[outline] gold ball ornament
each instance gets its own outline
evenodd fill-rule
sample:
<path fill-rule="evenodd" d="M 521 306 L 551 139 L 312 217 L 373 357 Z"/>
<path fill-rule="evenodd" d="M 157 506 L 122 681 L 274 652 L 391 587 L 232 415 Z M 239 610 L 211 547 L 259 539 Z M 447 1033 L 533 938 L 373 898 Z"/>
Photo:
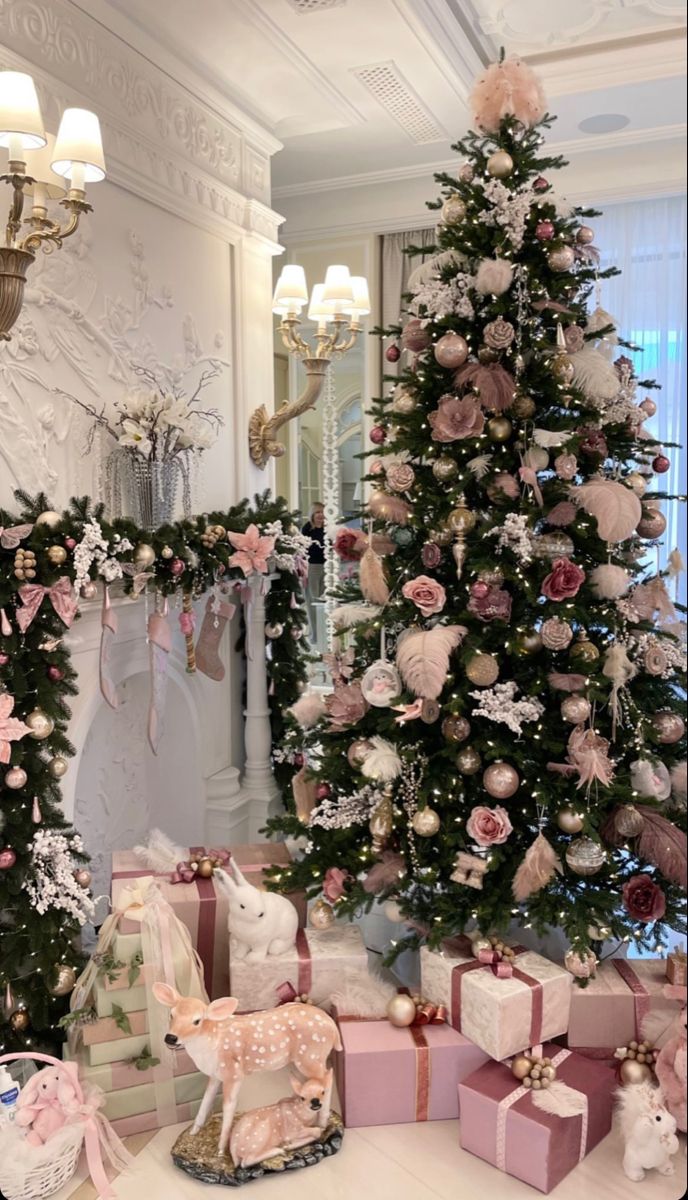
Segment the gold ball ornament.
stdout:
<path fill-rule="evenodd" d="M 347 752 L 347 756 L 350 766 L 356 769 L 362 766 L 373 747 L 371 742 L 365 739 L 358 739 L 349 746 Z"/>
<path fill-rule="evenodd" d="M 576 725 L 581 724 L 589 718 L 591 711 L 591 707 L 590 703 L 586 697 L 578 695 L 570 695 L 563 700 L 560 709 L 562 718 L 569 723 Z"/>
<path fill-rule="evenodd" d="M 581 629 L 569 651 L 569 656 L 572 661 L 583 664 L 591 664 L 599 659 L 600 655 L 600 651 L 596 645 L 588 640 L 587 633 Z"/>
<path fill-rule="evenodd" d="M 679 714 L 666 710 L 655 713 L 651 722 L 655 740 L 661 744 L 671 745 L 681 740 L 685 732 L 685 722 Z"/>
<path fill-rule="evenodd" d="M 478 687 L 490 687 L 495 683 L 499 675 L 499 665 L 497 660 L 493 655 L 478 653 L 473 656 L 467 664 L 465 670 L 467 678 Z"/>
<path fill-rule="evenodd" d="M 404 994 L 397 994 L 391 998 L 387 1006 L 386 1013 L 387 1017 L 392 1025 L 400 1028 L 409 1027 L 415 1021 L 417 1011 L 415 1002 L 411 996 Z"/>
<path fill-rule="evenodd" d="M 74 878 L 76 883 L 81 887 L 86 889 L 89 888 L 92 882 L 92 875 L 91 871 L 85 868 L 79 868 L 74 871 Z"/>
<path fill-rule="evenodd" d="M 62 779 L 68 770 L 68 762 L 63 756 L 56 756 L 48 761 L 48 770 L 51 776 L 55 779 Z"/>
<path fill-rule="evenodd" d="M 28 777 L 26 772 L 22 767 L 14 766 L 7 771 L 4 778 L 4 785 L 13 790 L 18 790 L 26 785 Z"/>
<path fill-rule="evenodd" d="M 514 166 L 514 160 L 508 152 L 503 150 L 498 150 L 491 154 L 487 160 L 486 167 L 489 174 L 495 178 L 503 179 L 507 177 L 512 173 Z"/>
<path fill-rule="evenodd" d="M 417 406 L 417 400 L 415 396 L 404 387 L 398 387 L 395 391 L 393 400 L 391 406 L 391 411 L 402 416 L 411 415 L 415 410 Z"/>
<path fill-rule="evenodd" d="M 144 543 L 140 543 L 135 547 L 134 554 L 134 564 L 140 571 L 150 566 L 155 562 L 156 556 L 155 550 L 150 544 Z"/>
<path fill-rule="evenodd" d="M 73 991 L 76 980 L 76 973 L 73 967 L 68 964 L 55 964 L 55 982 L 49 988 L 50 994 L 54 996 L 64 996 L 69 994 Z"/>
<path fill-rule="evenodd" d="M 515 645 L 516 652 L 519 657 L 530 657 L 538 653 L 543 648 L 543 639 L 539 632 L 531 630 L 517 635 Z"/>
<path fill-rule="evenodd" d="M 461 223 L 464 219 L 466 215 L 466 206 L 461 197 L 457 194 L 452 194 L 444 201 L 441 211 L 441 215 L 443 222 L 447 225 L 456 225 Z"/>
<path fill-rule="evenodd" d="M 614 819 L 614 823 L 617 831 L 624 837 L 636 837 L 643 831 L 645 822 L 643 817 L 638 811 L 633 804 L 628 804 L 621 807 L 616 813 Z"/>
<path fill-rule="evenodd" d="M 448 716 L 442 721 L 441 731 L 446 740 L 450 742 L 457 743 L 463 742 L 469 736 L 471 729 L 470 725 L 467 719 L 461 716 Z"/>
<path fill-rule="evenodd" d="M 504 443 L 509 440 L 513 430 L 512 422 L 506 417 L 501 416 L 493 417 L 487 422 L 487 433 L 490 440 L 496 443 Z"/>
<path fill-rule="evenodd" d="M 547 261 L 552 270 L 559 272 L 569 271 L 575 263 L 575 254 L 573 249 L 567 245 L 552 248 L 547 255 Z"/>
<path fill-rule="evenodd" d="M 417 811 L 412 818 L 412 826 L 414 833 L 422 837 L 430 837 L 435 835 L 439 831 L 440 825 L 440 818 L 438 813 L 430 807 L 426 807 Z"/>
<path fill-rule="evenodd" d="M 520 778 L 518 773 L 509 763 L 498 761 L 487 767 L 483 775 L 483 783 L 486 790 L 491 797 L 498 799 L 507 799 L 514 795 L 520 786 Z"/>
<path fill-rule="evenodd" d="M 606 858 L 603 848 L 597 843 L 586 837 L 581 837 L 570 843 L 566 853 L 566 861 L 571 870 L 582 876 L 591 876 L 597 873 L 603 866 Z"/>
<path fill-rule="evenodd" d="M 447 456 L 442 456 L 433 462 L 432 467 L 433 475 L 438 482 L 448 482 L 455 478 L 458 473 L 458 465 L 455 460 Z"/>
<path fill-rule="evenodd" d="M 533 1067 L 533 1060 L 525 1054 L 518 1054 L 514 1056 L 511 1065 L 511 1069 L 512 1073 L 517 1080 L 524 1080 L 530 1073 Z"/>
<path fill-rule="evenodd" d="M 639 1063 L 636 1059 L 627 1058 L 622 1061 L 619 1070 L 619 1074 L 622 1085 L 627 1086 L 648 1083 L 652 1082 L 652 1072 L 649 1066 L 644 1063 Z"/>
<path fill-rule="evenodd" d="M 34 525 L 39 526 L 43 525 L 52 528 L 56 527 L 61 521 L 61 514 L 53 510 L 47 510 L 38 515 Z"/>
<path fill-rule="evenodd" d="M 450 511 L 447 520 L 448 527 L 452 533 L 464 535 L 472 531 L 476 525 L 477 517 L 466 505 L 463 499 L 458 506 Z"/>
<path fill-rule="evenodd" d="M 199 877 L 207 879 L 211 878 L 213 874 L 214 868 L 213 860 L 209 857 L 205 856 L 198 860 L 197 873 Z"/>
<path fill-rule="evenodd" d="M 568 386 L 572 381 L 574 376 L 575 370 L 572 360 L 566 354 L 559 354 L 550 359 L 550 366 L 552 375 L 558 383 Z"/>
<path fill-rule="evenodd" d="M 318 899 L 312 907 L 309 913 L 309 922 L 314 929 L 323 930 L 327 930 L 331 928 L 335 921 L 335 914 L 331 905 L 322 899 Z"/>
<path fill-rule="evenodd" d="M 67 560 L 67 550 L 62 545 L 53 545 L 48 548 L 47 555 L 49 562 L 54 565 L 61 565 Z"/>
<path fill-rule="evenodd" d="M 462 775 L 474 775 L 480 770 L 481 764 L 481 758 L 478 752 L 474 748 L 469 746 L 464 748 L 458 752 L 455 761 L 457 768 Z"/>
<path fill-rule="evenodd" d="M 576 234 L 576 239 L 579 244 L 584 245 L 590 244 L 594 241 L 595 233 L 593 229 L 586 225 L 581 225 Z"/>
<path fill-rule="evenodd" d="M 556 820 L 558 827 L 565 833 L 571 835 L 575 835 L 581 832 L 584 826 L 584 820 L 583 815 L 570 808 L 563 808 L 557 813 Z"/>
<path fill-rule="evenodd" d="M 27 1030 L 30 1024 L 30 1016 L 27 1010 L 22 1008 L 11 1014 L 9 1021 L 11 1029 L 16 1033 L 21 1033 Z"/>
<path fill-rule="evenodd" d="M 91 600 L 95 599 L 98 593 L 98 586 L 96 582 L 89 580 L 80 587 L 80 597 L 85 600 Z"/>
<path fill-rule="evenodd" d="M 166 560 L 168 560 L 174 557 L 174 550 L 170 547 L 166 545 L 162 548 L 161 553 L 161 557 Z"/>
<path fill-rule="evenodd" d="M 500 352 L 488 346 L 481 346 L 478 350 L 478 358 L 480 362 L 485 365 L 499 361 L 500 356 Z"/>
<path fill-rule="evenodd" d="M 638 472 L 631 472 L 622 480 L 637 496 L 642 498 L 647 490 L 648 483 L 646 478 Z"/>
<path fill-rule="evenodd" d="M 25 723 L 31 731 L 29 736 L 36 741 L 44 740 L 50 736 L 54 730 L 55 724 L 53 719 L 41 709 L 37 707 L 29 713 L 25 719 Z"/>
<path fill-rule="evenodd" d="M 526 420 L 533 416 L 536 411 L 536 404 L 532 397 L 525 395 L 518 395 L 510 408 L 510 412 L 519 419 Z"/>

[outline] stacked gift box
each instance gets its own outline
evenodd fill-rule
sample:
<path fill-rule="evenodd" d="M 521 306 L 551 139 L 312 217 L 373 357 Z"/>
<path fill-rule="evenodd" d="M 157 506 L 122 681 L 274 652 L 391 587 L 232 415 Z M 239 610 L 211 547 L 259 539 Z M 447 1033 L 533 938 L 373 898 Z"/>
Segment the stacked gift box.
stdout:
<path fill-rule="evenodd" d="M 368 972 L 368 956 L 359 927 L 344 923 L 327 930 L 299 929 L 294 948 L 281 954 L 272 954 L 259 961 L 230 957 L 230 994 L 238 1000 L 238 1011 L 242 1013 L 273 1008 L 286 988 L 297 996 L 306 996 L 315 1004 L 329 1009 L 332 994 L 348 981 L 367 978 Z"/>
<path fill-rule="evenodd" d="M 660 959 L 633 960 L 610 959 L 598 966 L 594 977 L 588 980 L 585 987 L 574 986 L 572 993 L 571 1010 L 566 1042 L 568 1047 L 588 1057 L 612 1060 L 617 1048 L 626 1046 L 633 1040 L 642 1041 L 642 1024 L 649 1015 L 665 1018 L 667 1028 L 671 1023 L 676 1011 L 676 1002 L 665 997 L 663 991 L 667 983 L 667 961 Z"/>

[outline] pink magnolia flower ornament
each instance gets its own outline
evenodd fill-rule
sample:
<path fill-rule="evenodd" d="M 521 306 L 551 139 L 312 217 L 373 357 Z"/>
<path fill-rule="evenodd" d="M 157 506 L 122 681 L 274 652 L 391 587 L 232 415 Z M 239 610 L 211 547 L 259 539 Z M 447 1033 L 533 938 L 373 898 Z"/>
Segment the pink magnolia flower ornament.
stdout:
<path fill-rule="evenodd" d="M 0 763 L 6 764 L 10 762 L 11 747 L 10 742 L 20 740 L 31 732 L 30 728 L 21 720 L 11 716 L 15 702 L 14 697 L 6 693 L 0 695 Z"/>
<path fill-rule="evenodd" d="M 275 537 L 261 536 L 259 529 L 255 524 L 250 524 L 244 534 L 228 531 L 227 538 L 236 551 L 229 559 L 229 565 L 240 568 L 246 577 L 254 573 L 261 574 L 268 574 L 268 561 L 274 550 Z"/>

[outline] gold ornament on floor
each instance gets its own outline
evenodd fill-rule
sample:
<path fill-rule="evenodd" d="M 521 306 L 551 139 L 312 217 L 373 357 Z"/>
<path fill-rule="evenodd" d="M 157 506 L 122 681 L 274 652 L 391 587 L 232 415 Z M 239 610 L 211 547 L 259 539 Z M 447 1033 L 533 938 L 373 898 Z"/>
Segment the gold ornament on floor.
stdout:
<path fill-rule="evenodd" d="M 614 825 L 619 834 L 625 837 L 632 838 L 638 836 L 644 829 L 644 819 L 633 804 L 627 804 L 618 809 L 614 817 Z"/>
<path fill-rule="evenodd" d="M 483 879 L 488 869 L 488 864 L 484 859 L 461 850 L 455 858 L 453 871 L 451 877 L 452 882 L 479 890 L 483 889 Z"/>
<path fill-rule="evenodd" d="M 487 424 L 487 433 L 490 440 L 496 443 L 504 443 L 510 439 L 513 429 L 512 422 L 506 417 L 500 416 L 490 418 Z"/>
<path fill-rule="evenodd" d="M 566 861 L 570 869 L 580 876 L 592 876 L 600 870 L 606 861 L 606 854 L 602 847 L 590 838 L 582 837 L 570 843 L 566 853 Z"/>
<path fill-rule="evenodd" d="M 10 1015 L 9 1022 L 11 1029 L 16 1033 L 21 1033 L 26 1031 L 30 1024 L 30 1017 L 29 1013 L 25 1008 L 21 1008 Z"/>
<path fill-rule="evenodd" d="M 73 991 L 76 980 L 76 973 L 73 967 L 68 964 L 55 964 L 55 981 L 49 988 L 50 994 L 54 996 L 64 996 L 69 994 Z"/>
<path fill-rule="evenodd" d="M 487 161 L 486 166 L 488 174 L 495 178 L 502 179 L 507 177 L 512 173 L 514 166 L 514 161 L 510 154 L 504 150 L 497 150 L 490 155 Z"/>
<path fill-rule="evenodd" d="M 315 930 L 327 930 L 331 928 L 335 921 L 335 914 L 331 905 L 322 898 L 316 901 L 309 912 L 309 922 Z"/>
<path fill-rule="evenodd" d="M 135 547 L 134 554 L 134 564 L 139 571 L 144 570 L 149 567 L 155 562 L 156 554 L 153 546 L 145 543 L 140 543 Z"/>
<path fill-rule="evenodd" d="M 416 1018 L 417 1011 L 414 999 L 409 995 L 401 993 L 392 997 L 387 1005 L 386 1014 L 388 1019 L 393 1026 L 401 1028 L 408 1027 L 412 1025 Z"/>
<path fill-rule="evenodd" d="M 430 807 L 426 807 L 417 811 L 412 818 L 412 826 L 413 830 L 418 836 L 427 837 L 433 836 L 439 831 L 440 825 L 440 818 L 438 813 Z"/>
<path fill-rule="evenodd" d="M 48 761 L 48 770 L 51 776 L 55 779 L 62 779 L 68 770 L 68 762 L 63 756 L 56 756 Z"/>
<path fill-rule="evenodd" d="M 392 797 L 392 787 L 388 784 L 384 790 L 383 795 L 376 807 L 369 821 L 369 829 L 373 839 L 372 846 L 374 854 L 381 854 L 392 832 L 393 824 Z"/>
<path fill-rule="evenodd" d="M 481 758 L 478 752 L 474 748 L 469 746 L 458 752 L 455 761 L 457 768 L 461 774 L 468 775 L 472 775 L 477 773 L 481 766 Z"/>
<path fill-rule="evenodd" d="M 48 548 L 47 555 L 49 562 L 54 565 L 61 565 L 67 560 L 67 550 L 62 545 L 53 545 Z"/>
<path fill-rule="evenodd" d="M 46 739 L 51 735 L 54 730 L 54 720 L 40 708 L 36 707 L 25 719 L 25 724 L 31 729 L 30 737 L 37 741 Z"/>
<path fill-rule="evenodd" d="M 582 814 L 577 812 L 570 808 L 563 808 L 557 813 L 556 820 L 558 827 L 564 832 L 571 835 L 575 835 L 581 832 L 584 826 L 584 818 Z"/>
<path fill-rule="evenodd" d="M 533 1090 L 548 1089 L 556 1077 L 556 1069 L 549 1057 L 537 1057 L 525 1054 L 518 1054 L 512 1061 L 511 1069 L 516 1079 L 520 1081 L 522 1086 Z"/>
<path fill-rule="evenodd" d="M 600 651 L 596 645 L 589 640 L 586 630 L 580 630 L 574 642 L 569 651 L 569 656 L 572 661 L 584 664 L 590 664 L 598 660 L 600 656 Z"/>
<path fill-rule="evenodd" d="M 478 687 L 490 687 L 495 683 L 499 675 L 499 665 L 495 656 L 488 654 L 478 653 L 471 658 L 467 664 L 465 670 L 467 678 Z"/>

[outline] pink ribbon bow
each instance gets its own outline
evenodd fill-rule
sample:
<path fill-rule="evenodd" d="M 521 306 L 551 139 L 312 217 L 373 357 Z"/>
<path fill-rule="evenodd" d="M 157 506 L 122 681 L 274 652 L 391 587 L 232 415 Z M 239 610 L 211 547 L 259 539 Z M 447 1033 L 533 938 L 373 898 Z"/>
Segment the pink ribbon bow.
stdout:
<path fill-rule="evenodd" d="M 490 966 L 493 974 L 498 978 L 511 978 L 513 975 L 513 964 L 509 961 L 503 958 L 500 952 L 493 950 L 481 949 L 478 954 L 478 961 L 485 965 Z"/>
<path fill-rule="evenodd" d="M 25 584 L 18 591 L 23 607 L 17 610 L 16 616 L 21 632 L 25 633 L 36 616 L 45 597 L 48 597 L 55 611 L 66 626 L 70 627 L 76 615 L 77 609 L 77 602 L 72 584 L 68 576 L 63 576 L 51 587 L 45 587 L 39 584 Z"/>

